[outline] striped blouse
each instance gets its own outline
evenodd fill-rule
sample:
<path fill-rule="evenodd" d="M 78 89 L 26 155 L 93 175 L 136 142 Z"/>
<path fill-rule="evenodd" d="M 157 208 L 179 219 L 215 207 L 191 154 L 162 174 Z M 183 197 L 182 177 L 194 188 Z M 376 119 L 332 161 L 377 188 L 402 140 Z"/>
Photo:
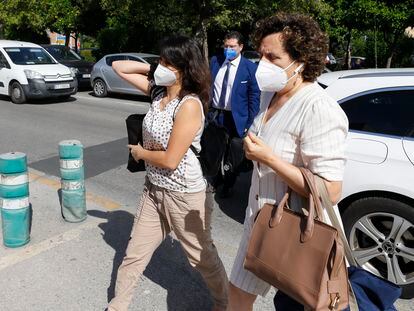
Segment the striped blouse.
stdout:
<path fill-rule="evenodd" d="M 345 142 L 348 131 L 348 121 L 345 114 L 336 101 L 329 96 L 318 84 L 314 83 L 306 86 L 301 89 L 290 98 L 263 126 L 262 121 L 268 106 L 274 94 L 273 92 L 262 92 L 260 112 L 255 119 L 250 131 L 258 135 L 273 151 L 280 158 L 296 166 L 305 166 L 313 172 L 330 181 L 342 181 L 346 159 L 344 154 Z M 253 225 L 254 216 L 264 203 L 274 204 L 280 201 L 287 190 L 287 186 L 281 178 L 271 169 L 262 164 L 260 166 L 260 173 L 256 162 L 254 167 L 246 217 L 247 224 Z M 293 192 L 290 204 L 292 209 L 300 211 L 306 200 Z"/>

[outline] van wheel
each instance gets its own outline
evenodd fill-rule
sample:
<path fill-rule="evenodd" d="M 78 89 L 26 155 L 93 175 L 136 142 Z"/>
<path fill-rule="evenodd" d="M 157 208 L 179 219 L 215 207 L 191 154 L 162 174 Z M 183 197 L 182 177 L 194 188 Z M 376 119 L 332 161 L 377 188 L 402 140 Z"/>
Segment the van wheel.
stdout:
<path fill-rule="evenodd" d="M 366 197 L 355 201 L 346 209 L 342 216 L 345 231 L 353 254 L 359 266 L 398 285 L 402 288 L 402 298 L 410 299 L 414 297 L 414 208 L 406 202 L 396 200 L 391 198 L 383 197 Z"/>
<path fill-rule="evenodd" d="M 26 102 L 26 96 L 22 87 L 19 82 L 13 82 L 10 88 L 10 96 L 13 103 L 17 104 L 21 104 L 25 102 Z"/>
<path fill-rule="evenodd" d="M 95 79 L 93 83 L 93 91 L 95 95 L 95 96 L 99 97 L 103 97 L 107 96 L 107 87 L 104 81 L 103 80 L 98 78 L 99 79 Z"/>

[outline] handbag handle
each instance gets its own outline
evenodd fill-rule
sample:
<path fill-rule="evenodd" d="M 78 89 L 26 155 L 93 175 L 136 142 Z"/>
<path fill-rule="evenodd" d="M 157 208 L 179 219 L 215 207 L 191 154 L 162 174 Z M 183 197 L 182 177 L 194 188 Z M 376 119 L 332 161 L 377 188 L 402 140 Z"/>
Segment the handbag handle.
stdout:
<path fill-rule="evenodd" d="M 306 217 L 306 225 L 301 234 L 300 238 L 302 243 L 304 243 L 312 238 L 314 225 L 314 219 L 316 214 L 317 219 L 322 219 L 322 209 L 318 194 L 317 189 L 315 182 L 314 175 L 308 170 L 304 168 L 300 168 L 300 170 L 308 187 L 310 191 L 309 195 L 308 214 Z M 276 208 L 276 205 L 272 211 L 272 215 L 269 221 L 269 226 L 272 227 L 276 226 L 280 223 L 283 216 L 284 208 L 287 204 L 291 191 L 289 188 L 288 191 L 284 196 Z"/>
<path fill-rule="evenodd" d="M 304 243 L 312 238 L 314 225 L 314 213 L 315 209 L 312 200 L 309 200 L 309 206 L 308 210 L 309 212 L 307 216 L 305 216 L 307 220 L 306 219 L 306 224 L 305 228 L 301 232 L 300 239 L 302 243 Z M 273 207 L 271 217 L 269 220 L 269 226 L 272 228 L 280 224 L 283 216 L 285 206 L 288 206 L 287 202 L 289 198 L 289 192 L 287 192 L 282 199 L 278 205 Z"/>

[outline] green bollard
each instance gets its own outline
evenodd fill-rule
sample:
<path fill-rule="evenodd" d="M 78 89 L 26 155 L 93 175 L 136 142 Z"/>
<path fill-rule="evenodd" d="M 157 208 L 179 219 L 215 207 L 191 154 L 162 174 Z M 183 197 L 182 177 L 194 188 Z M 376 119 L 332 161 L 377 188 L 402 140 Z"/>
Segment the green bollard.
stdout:
<path fill-rule="evenodd" d="M 25 153 L 15 152 L 0 155 L 0 205 L 2 221 L 3 242 L 6 247 L 19 247 L 27 244 L 30 240 L 31 209 L 29 201 L 29 186 L 27 170 L 27 159 Z"/>
<path fill-rule="evenodd" d="M 60 169 L 61 179 L 62 211 L 62 215 L 65 220 L 69 222 L 80 222 L 86 219 L 87 216 L 85 191 L 84 182 L 83 151 L 83 147 L 80 141 L 76 140 L 67 140 L 59 142 Z"/>

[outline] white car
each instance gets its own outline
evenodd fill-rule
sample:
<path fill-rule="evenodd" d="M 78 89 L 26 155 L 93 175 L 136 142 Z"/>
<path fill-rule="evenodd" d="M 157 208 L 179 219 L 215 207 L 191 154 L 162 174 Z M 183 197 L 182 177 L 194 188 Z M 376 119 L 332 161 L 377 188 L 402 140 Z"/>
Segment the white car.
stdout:
<path fill-rule="evenodd" d="M 40 46 L 32 43 L 16 41 L 0 40 L 0 94 L 10 96 L 12 101 L 17 104 L 23 103 L 28 99 L 34 98 L 57 97 L 68 97 L 77 92 L 77 81 L 74 77 L 74 73 L 67 67 L 59 63 L 44 49 Z"/>
<path fill-rule="evenodd" d="M 350 129 L 347 145 L 347 162 L 343 185 L 343 194 L 339 205 L 345 229 L 354 257 L 360 266 L 401 286 L 403 290 L 402 298 L 414 298 L 414 68 L 408 69 L 373 69 L 331 72 L 320 76 L 318 82 L 332 97 L 336 99 L 348 116 Z"/>

